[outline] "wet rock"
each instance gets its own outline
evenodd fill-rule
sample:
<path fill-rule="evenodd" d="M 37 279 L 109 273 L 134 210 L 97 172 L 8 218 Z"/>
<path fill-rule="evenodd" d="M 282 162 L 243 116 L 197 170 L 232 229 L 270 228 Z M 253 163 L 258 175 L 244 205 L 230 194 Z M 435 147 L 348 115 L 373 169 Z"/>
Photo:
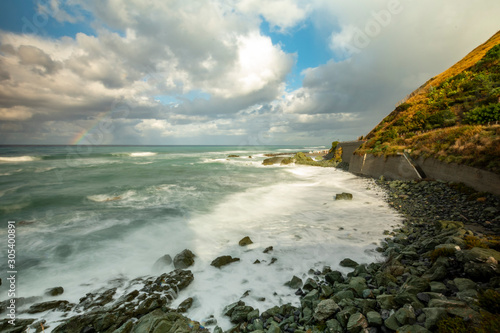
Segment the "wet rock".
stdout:
<path fill-rule="evenodd" d="M 430 287 L 428 281 L 422 278 L 420 278 L 416 276 L 411 276 L 405 283 L 402 287 L 402 291 L 403 290 L 409 293 L 416 294 L 427 291 Z"/>
<path fill-rule="evenodd" d="M 148 293 L 157 292 L 164 292 L 174 291 L 176 292 L 182 290 L 188 286 L 194 279 L 193 273 L 188 270 L 182 270 L 178 269 L 168 273 L 165 273 L 154 279 L 148 280 L 145 285 L 141 290 Z"/>
<path fill-rule="evenodd" d="M 245 304 L 243 301 L 239 301 L 228 305 L 223 309 L 222 314 L 225 316 L 231 317 L 231 315 L 235 308 L 239 306 L 245 306 Z"/>
<path fill-rule="evenodd" d="M 425 328 L 430 329 L 428 330 L 433 330 L 437 328 L 437 322 L 441 319 L 446 316 L 447 312 L 444 308 L 434 307 L 430 307 L 428 308 L 424 308 L 423 311 L 425 315 Z"/>
<path fill-rule="evenodd" d="M 349 258 L 344 258 L 340 263 L 339 262 L 340 266 L 345 267 L 356 268 L 354 267 L 358 266 L 358 263 L 353 260 Z"/>
<path fill-rule="evenodd" d="M 392 314 L 391 316 L 384 321 L 384 325 L 388 328 L 396 332 L 399 327 L 400 326 L 396 318 L 395 314 Z"/>
<path fill-rule="evenodd" d="M 348 284 L 350 288 L 354 289 L 359 297 L 362 297 L 363 291 L 363 290 L 367 288 L 366 280 L 364 278 L 360 277 L 352 277 L 349 282 Z"/>
<path fill-rule="evenodd" d="M 423 327 L 418 325 L 404 325 L 406 326 L 399 327 L 397 333 L 431 333 L 430 331 Z"/>
<path fill-rule="evenodd" d="M 347 324 L 347 332 L 352 333 L 358 333 L 368 327 L 368 323 L 366 317 L 361 313 L 358 312 L 352 315 L 351 315 Z"/>
<path fill-rule="evenodd" d="M 331 333 L 343 333 L 344 331 L 342 327 L 339 322 L 335 319 L 331 319 L 326 322 L 328 332 Z"/>
<path fill-rule="evenodd" d="M 60 295 L 64 293 L 64 291 L 63 287 L 56 287 L 48 289 L 45 291 L 45 295 L 50 296 L 56 296 Z"/>
<path fill-rule="evenodd" d="M 372 326 L 380 326 L 384 323 L 383 322 L 381 315 L 378 312 L 374 311 L 369 311 L 368 313 L 367 311 L 366 317 L 369 325 Z"/>
<path fill-rule="evenodd" d="M 189 249 L 185 249 L 174 257 L 174 265 L 175 269 L 184 269 L 189 267 L 193 265 L 195 256 Z"/>
<path fill-rule="evenodd" d="M 246 246 L 252 244 L 253 244 L 253 242 L 250 238 L 250 237 L 247 236 L 245 237 L 239 241 L 239 245 L 242 246 Z"/>
<path fill-rule="evenodd" d="M 430 288 L 431 292 L 440 293 L 445 293 L 447 290 L 447 288 L 445 284 L 441 282 L 433 281 L 431 282 L 430 283 Z"/>
<path fill-rule="evenodd" d="M 240 258 L 234 258 L 230 256 L 221 256 L 215 259 L 211 262 L 211 266 L 213 266 L 217 268 L 230 264 L 237 261 L 240 261 Z"/>
<path fill-rule="evenodd" d="M 254 310 L 252 307 L 243 305 L 239 305 L 235 307 L 231 313 L 231 322 L 236 324 L 241 323 L 247 320 L 247 316 Z"/>
<path fill-rule="evenodd" d="M 317 306 L 314 312 L 314 318 L 319 321 L 323 321 L 333 315 L 341 309 L 333 299 L 325 299 L 327 300 L 322 300 Z"/>
<path fill-rule="evenodd" d="M 304 284 L 303 289 L 307 291 L 311 291 L 311 290 L 319 288 L 318 287 L 318 285 L 316 281 L 310 278 L 308 278 Z"/>
<path fill-rule="evenodd" d="M 267 247 L 266 249 L 264 249 L 263 253 L 268 253 L 273 251 L 273 246 L 271 246 Z"/>
<path fill-rule="evenodd" d="M 164 313 L 161 309 L 157 309 L 139 319 L 132 331 L 132 333 L 147 332 L 178 333 L 199 332 L 209 332 L 205 329 L 200 327 L 199 323 L 190 320 L 175 312 Z"/>
<path fill-rule="evenodd" d="M 187 298 L 187 299 L 180 303 L 177 309 L 178 312 L 183 313 L 187 312 L 192 306 L 194 301 L 195 300 L 191 297 Z"/>
<path fill-rule="evenodd" d="M 376 297 L 377 302 L 379 305 L 381 309 L 393 309 L 395 306 L 395 297 L 394 295 L 390 295 L 384 294 Z"/>
<path fill-rule="evenodd" d="M 316 301 L 319 299 L 319 294 L 318 290 L 314 289 L 304 296 L 301 301 L 301 304 L 303 308 L 308 308 L 313 309 L 315 306 Z"/>
<path fill-rule="evenodd" d="M 401 326 L 410 324 L 411 325 L 415 323 L 416 322 L 416 318 L 414 310 L 412 306 L 408 304 L 405 305 L 405 306 L 401 308 L 396 311 L 395 316 L 398 322 Z"/>
<path fill-rule="evenodd" d="M 270 157 L 272 158 L 265 159 L 262 164 L 265 165 L 272 165 L 281 163 L 284 159 L 284 157 Z"/>
<path fill-rule="evenodd" d="M 241 157 L 239 155 L 231 154 L 227 156 L 229 157 L 227 158 L 236 158 Z"/>
<path fill-rule="evenodd" d="M 170 255 L 166 254 L 165 255 L 159 258 L 153 265 L 153 270 L 156 272 L 160 272 L 167 269 L 172 263 L 173 261 Z"/>
<path fill-rule="evenodd" d="M 332 285 L 334 285 L 335 282 L 342 283 L 344 282 L 344 278 L 341 272 L 337 271 L 333 271 L 328 273 L 325 275 L 325 280 Z"/>
<path fill-rule="evenodd" d="M 336 194 L 335 199 L 336 200 L 351 200 L 353 199 L 353 195 L 351 193 L 343 192 L 344 193 Z"/>
<path fill-rule="evenodd" d="M 303 283 L 302 279 L 296 276 L 293 276 L 291 280 L 285 283 L 285 286 L 287 286 L 293 289 L 297 289 L 302 287 Z"/>
<path fill-rule="evenodd" d="M 61 300 L 57 300 L 55 301 L 51 301 L 40 303 L 35 304 L 31 306 L 30 307 L 27 311 L 27 313 L 32 314 L 43 312 L 51 310 L 65 311 L 69 311 L 73 305 L 68 302 L 69 301 Z"/>
<path fill-rule="evenodd" d="M 35 319 L 24 319 L 16 318 L 15 323 L 15 325 L 10 324 L 9 321 L 10 319 L 7 318 L 0 321 L 0 331 L 3 333 L 22 333 L 27 332 L 29 331 L 29 327 L 34 321 L 35 323 Z"/>
<path fill-rule="evenodd" d="M 469 279 L 465 278 L 455 278 L 453 281 L 455 285 L 459 291 L 463 291 L 471 289 L 476 289 L 477 283 Z"/>

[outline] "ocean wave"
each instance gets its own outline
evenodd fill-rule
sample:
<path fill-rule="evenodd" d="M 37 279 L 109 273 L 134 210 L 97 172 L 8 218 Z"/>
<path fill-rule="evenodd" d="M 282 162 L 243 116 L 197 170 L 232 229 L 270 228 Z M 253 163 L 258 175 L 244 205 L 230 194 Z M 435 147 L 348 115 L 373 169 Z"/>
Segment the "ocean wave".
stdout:
<path fill-rule="evenodd" d="M 105 194 L 93 195 L 87 196 L 87 200 L 88 199 L 95 202 L 106 202 L 117 201 L 129 198 L 135 194 L 137 193 L 134 191 L 128 191 L 124 193 L 119 195 L 111 194 Z"/>
<path fill-rule="evenodd" d="M 41 159 L 39 157 L 31 156 L 17 156 L 15 157 L 0 157 L 0 162 L 10 163 L 25 162 L 29 162 L 39 160 Z"/>
<path fill-rule="evenodd" d="M 135 153 L 130 153 L 130 155 L 128 156 L 135 157 L 145 157 L 154 156 L 158 154 L 155 152 L 133 152 Z"/>

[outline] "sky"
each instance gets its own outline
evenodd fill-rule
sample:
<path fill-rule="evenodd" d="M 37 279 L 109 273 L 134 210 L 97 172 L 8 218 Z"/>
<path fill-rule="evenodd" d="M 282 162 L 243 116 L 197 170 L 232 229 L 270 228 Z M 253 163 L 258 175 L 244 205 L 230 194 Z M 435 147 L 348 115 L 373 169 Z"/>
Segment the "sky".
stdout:
<path fill-rule="evenodd" d="M 0 144 L 127 144 L 178 145 L 182 144 L 243 145 L 328 145 L 335 140 L 352 140 L 366 134 L 394 109 L 396 103 L 432 77 L 447 69 L 499 30 L 500 1 L 494 0 L 418 0 L 108 0 L 2 0 L 0 4 Z"/>

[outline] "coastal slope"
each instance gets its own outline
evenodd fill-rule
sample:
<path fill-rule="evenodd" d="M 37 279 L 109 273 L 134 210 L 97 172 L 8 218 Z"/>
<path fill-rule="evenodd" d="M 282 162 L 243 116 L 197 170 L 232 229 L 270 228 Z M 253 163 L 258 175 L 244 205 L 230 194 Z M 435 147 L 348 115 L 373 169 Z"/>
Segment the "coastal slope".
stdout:
<path fill-rule="evenodd" d="M 408 150 L 413 158 L 426 158 L 431 157 L 447 163 L 453 162 L 461 165 L 465 165 L 500 174 L 500 30 L 487 41 L 479 46 L 457 63 L 442 73 L 432 78 L 401 101 L 391 113 L 386 117 L 364 138 L 366 142 L 356 151 L 358 155 L 367 154 L 391 156 Z"/>

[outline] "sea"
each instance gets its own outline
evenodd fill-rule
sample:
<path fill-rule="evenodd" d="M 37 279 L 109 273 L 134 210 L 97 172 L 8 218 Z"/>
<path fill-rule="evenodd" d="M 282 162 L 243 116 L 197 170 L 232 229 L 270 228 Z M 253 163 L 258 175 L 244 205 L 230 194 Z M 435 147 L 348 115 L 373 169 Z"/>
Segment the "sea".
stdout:
<path fill-rule="evenodd" d="M 304 152 L 328 149 L 322 146 L 78 146 L 0 146 L 0 245 L 0 277 L 6 287 L 8 274 L 8 225 L 11 220 L 16 224 L 15 245 L 16 297 L 43 296 L 44 300 L 63 299 L 75 303 L 87 293 L 110 288 L 120 280 L 116 297 L 129 292 L 126 281 L 145 276 L 156 276 L 174 269 L 172 265 L 159 272 L 153 266 L 158 259 L 167 254 L 173 258 L 186 248 L 196 254 L 195 263 L 190 269 L 194 275 L 194 282 L 179 294 L 170 307 L 174 308 L 189 296 L 194 298 L 193 306 L 186 315 L 201 323 L 213 316 L 224 330 L 232 325 L 222 314 L 223 307 L 240 300 L 260 311 L 287 303 L 298 306 L 301 300 L 286 284 L 294 275 L 304 280 L 327 267 L 347 273 L 351 270 L 338 265 L 346 256 L 362 264 L 382 260 L 376 248 L 384 237 L 384 231 L 399 225 L 402 219 L 386 202 L 384 193 L 373 180 L 359 177 L 340 169 L 295 165 L 263 166 L 264 154 Z M 222 254 L 237 257 L 241 260 L 218 269 L 209 264 Z M 44 296 L 44 290 L 59 286 L 64 287 L 64 293 L 56 297 Z M 50 323 L 58 322 L 61 314 L 49 312 L 37 315 Z M 335 194 L 344 192 L 353 194 L 353 201 L 335 200 Z M 254 243 L 243 248 L 237 243 L 248 235 Z M 7 288 L 2 287 L 0 301 L 8 300 Z M 263 253 L 271 245 L 274 250 Z M 19 313 L 19 318 L 31 316 Z"/>

